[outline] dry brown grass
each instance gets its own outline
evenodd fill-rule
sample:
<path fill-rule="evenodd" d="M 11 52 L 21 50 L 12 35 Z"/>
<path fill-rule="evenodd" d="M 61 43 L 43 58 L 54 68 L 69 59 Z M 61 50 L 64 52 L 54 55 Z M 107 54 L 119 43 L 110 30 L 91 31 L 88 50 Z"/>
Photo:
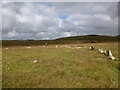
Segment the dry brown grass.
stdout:
<path fill-rule="evenodd" d="M 95 43 L 91 44 L 69 44 L 67 45 L 74 46 L 84 46 L 88 47 L 88 48 L 82 48 L 78 49 L 71 47 L 73 48 L 69 48 L 61 47 L 66 45 L 58 45 L 58 48 L 55 47 L 55 45 L 49 45 L 48 47 L 36 46 L 30 46 L 33 48 L 27 48 L 22 46 L 16 47 L 8 47 L 8 49 L 3 48 L 3 88 L 54 88 L 117 88 L 118 86 L 118 74 L 119 70 L 118 69 L 118 65 L 119 61 L 113 61 L 109 59 L 108 58 L 108 57 L 99 53 L 98 50 L 92 50 L 94 51 L 87 49 L 90 47 L 88 46 L 93 46 L 97 49 L 99 48 L 103 48 L 105 50 L 110 49 L 115 57 L 118 57 L 118 44 L 116 43 Z M 32 61 L 37 60 L 36 64 Z"/>

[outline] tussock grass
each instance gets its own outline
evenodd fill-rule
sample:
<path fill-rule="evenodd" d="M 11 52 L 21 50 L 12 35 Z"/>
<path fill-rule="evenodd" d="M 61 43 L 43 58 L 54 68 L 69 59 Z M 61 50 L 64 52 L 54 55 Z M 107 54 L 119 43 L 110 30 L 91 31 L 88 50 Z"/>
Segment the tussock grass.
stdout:
<path fill-rule="evenodd" d="M 117 88 L 118 86 L 118 74 L 119 70 L 118 69 L 118 65 L 119 61 L 113 61 L 108 59 L 107 56 L 103 55 L 98 52 L 98 50 L 90 50 L 87 48 L 82 48 L 78 49 L 74 48 L 69 48 L 61 47 L 55 48 L 55 46 L 42 47 L 40 46 L 33 46 L 33 47 L 29 49 L 24 47 L 9 47 L 7 50 L 3 48 L 3 88 Z M 117 43 L 95 43 L 93 44 L 76 44 L 79 46 L 86 46 L 88 47 L 92 45 L 93 46 L 97 48 L 110 49 L 115 57 L 118 57 L 117 53 L 118 47 L 117 48 Z M 37 60 L 36 64 L 32 61 Z"/>

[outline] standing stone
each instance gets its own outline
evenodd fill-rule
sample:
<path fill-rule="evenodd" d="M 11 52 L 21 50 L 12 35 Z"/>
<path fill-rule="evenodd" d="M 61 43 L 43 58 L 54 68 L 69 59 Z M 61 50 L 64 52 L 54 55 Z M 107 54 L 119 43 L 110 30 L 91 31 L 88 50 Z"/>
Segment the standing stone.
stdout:
<path fill-rule="evenodd" d="M 49 45 L 47 44 L 49 43 L 45 43 L 45 46 Z"/>

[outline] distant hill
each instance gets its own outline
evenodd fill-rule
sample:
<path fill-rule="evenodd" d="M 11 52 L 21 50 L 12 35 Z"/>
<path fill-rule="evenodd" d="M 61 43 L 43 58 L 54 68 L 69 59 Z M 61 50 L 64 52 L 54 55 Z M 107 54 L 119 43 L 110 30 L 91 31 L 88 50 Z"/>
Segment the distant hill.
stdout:
<path fill-rule="evenodd" d="M 78 36 L 66 37 L 55 39 L 58 40 L 77 40 L 87 42 L 93 42 L 91 43 L 98 42 L 111 42 L 118 41 L 118 36 L 113 36 L 99 35 L 85 35 L 83 36 Z"/>
<path fill-rule="evenodd" d="M 112 36 L 98 35 L 86 35 L 84 36 L 78 36 L 66 37 L 60 38 L 53 40 L 2 40 L 2 47 L 11 46 L 25 46 L 40 45 L 45 45 L 45 43 L 48 43 L 48 45 L 55 44 L 68 44 L 83 43 L 94 43 L 109 42 L 118 42 L 118 37 L 120 37 L 120 36 Z"/>

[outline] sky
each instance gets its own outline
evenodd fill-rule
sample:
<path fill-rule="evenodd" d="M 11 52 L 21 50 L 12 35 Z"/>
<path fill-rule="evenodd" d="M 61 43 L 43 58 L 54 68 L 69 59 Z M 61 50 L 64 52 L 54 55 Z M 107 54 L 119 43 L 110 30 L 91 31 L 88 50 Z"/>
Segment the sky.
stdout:
<path fill-rule="evenodd" d="M 2 39 L 5 40 L 24 40 L 28 39 L 43 40 L 48 40 L 55 39 L 63 37 L 76 36 L 87 35 L 91 34 L 106 35 L 111 35 L 113 36 L 118 35 L 118 3 L 116 2 L 55 2 L 7 2 L 3 2 L 2 5 Z"/>

